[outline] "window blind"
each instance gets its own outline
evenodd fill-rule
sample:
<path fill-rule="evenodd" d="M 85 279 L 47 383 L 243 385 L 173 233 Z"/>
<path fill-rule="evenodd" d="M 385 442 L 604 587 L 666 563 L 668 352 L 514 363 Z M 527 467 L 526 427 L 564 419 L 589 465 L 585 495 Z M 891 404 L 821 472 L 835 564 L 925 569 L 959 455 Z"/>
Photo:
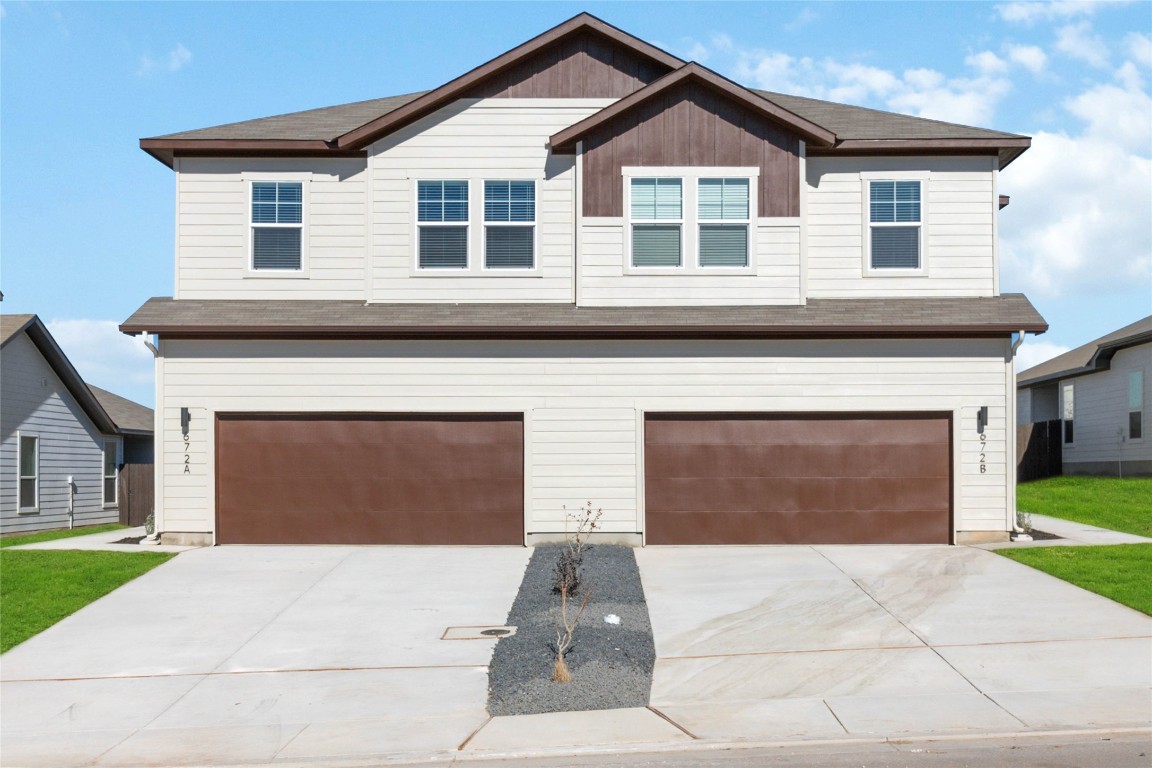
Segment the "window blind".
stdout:
<path fill-rule="evenodd" d="M 885 227 L 871 229 L 871 264 L 873 268 L 916 269 L 920 268 L 919 251 L 919 227 Z"/>
<path fill-rule="evenodd" d="M 872 181 L 870 187 L 870 218 L 873 223 L 904 223 L 921 221 L 920 198 L 920 181 Z"/>
<path fill-rule="evenodd" d="M 252 187 L 252 223 L 261 224 L 302 224 L 302 184 L 297 182 L 253 182 Z"/>
<path fill-rule="evenodd" d="M 456 226 L 420 226 L 419 231 L 419 255 L 418 262 L 420 268 L 443 269 L 465 269 L 467 265 L 467 228 Z"/>
<path fill-rule="evenodd" d="M 534 267 L 533 241 L 534 227 L 528 226 L 518 226 L 516 227 L 487 227 L 486 232 L 485 255 L 485 266 L 494 269 L 530 269 Z"/>
<path fill-rule="evenodd" d="M 679 225 L 654 225 L 638 224 L 633 226 L 632 239 L 632 265 L 638 267 L 678 267 L 681 263 L 681 229 Z"/>
<path fill-rule="evenodd" d="M 634 178 L 631 182 L 631 217 L 635 220 L 676 220 L 682 218 L 682 181 L 678 178 Z"/>
<path fill-rule="evenodd" d="M 730 219 L 745 220 L 749 218 L 749 179 L 701 178 L 698 187 L 698 211 L 700 220 L 715 220 Z"/>
<path fill-rule="evenodd" d="M 706 224 L 699 227 L 699 259 L 701 267 L 746 267 L 748 263 L 748 225 L 720 225 Z"/>
<path fill-rule="evenodd" d="M 417 182 L 417 192 L 418 222 L 453 222 L 468 223 L 468 183 L 464 181 L 451 181 L 432 180 Z"/>
<path fill-rule="evenodd" d="M 535 221 L 535 181 L 485 181 L 485 222 L 525 222 L 530 223 Z"/>
<path fill-rule="evenodd" d="M 281 228 L 253 227 L 253 269 L 299 270 L 301 266 L 301 228 Z"/>

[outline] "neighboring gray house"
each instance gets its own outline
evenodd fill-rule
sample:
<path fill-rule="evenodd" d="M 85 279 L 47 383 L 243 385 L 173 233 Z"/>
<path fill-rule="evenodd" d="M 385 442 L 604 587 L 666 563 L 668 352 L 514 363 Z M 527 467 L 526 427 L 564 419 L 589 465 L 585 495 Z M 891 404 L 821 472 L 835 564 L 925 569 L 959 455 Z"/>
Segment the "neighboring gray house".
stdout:
<path fill-rule="evenodd" d="M 1017 389 L 1017 423 L 1021 425 L 1060 420 L 1063 473 L 1068 475 L 1152 476 L 1152 438 L 1148 416 L 1152 408 L 1152 392 L 1148 380 L 1152 370 L 1152 315 L 1018 374 Z"/>
<path fill-rule="evenodd" d="M 127 463 L 152 465 L 152 410 L 113 394 L 85 384 L 36 314 L 0 316 L 0 533 L 27 532 L 117 522 L 122 515 L 121 471 Z"/>

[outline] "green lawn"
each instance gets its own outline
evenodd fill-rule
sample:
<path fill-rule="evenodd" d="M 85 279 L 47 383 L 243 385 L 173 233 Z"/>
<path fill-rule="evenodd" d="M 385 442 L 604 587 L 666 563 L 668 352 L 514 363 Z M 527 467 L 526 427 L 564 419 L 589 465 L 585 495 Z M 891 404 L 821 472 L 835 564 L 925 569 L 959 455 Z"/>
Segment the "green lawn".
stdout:
<path fill-rule="evenodd" d="M 1021 512 L 1045 515 L 1152 538 L 1152 478 L 1110 478 L 1068 476 L 1051 478 L 1017 485 L 1017 509 Z"/>
<path fill-rule="evenodd" d="M 1040 514 L 1148 537 L 1152 537 L 1152 478 L 1110 478 L 1066 476 L 1019 484 L 1017 490 L 1017 507 L 1020 512 Z M 1099 594 L 1152 616 L 1152 543 L 1100 546 L 1058 546 L 996 550 L 1002 555 Z"/>
<path fill-rule="evenodd" d="M 6 537 L 0 538 L 0 548 L 15 546 L 99 533 L 128 528 L 119 524 L 106 524 L 65 530 L 50 531 Z"/>
<path fill-rule="evenodd" d="M 1152 552 L 1152 544 L 1126 544 L 1101 546 L 1059 546 L 996 550 L 1000 554 L 1152 616 Z"/>
<path fill-rule="evenodd" d="M 171 558 L 172 553 L 57 550 L 10 550 L 0 552 L 0 653 L 4 652 L 140 575 Z M 122 526 L 109 525 L 69 531 L 52 532 L 2 539 L 0 546 L 6 548 L 21 544 L 117 529 Z"/>

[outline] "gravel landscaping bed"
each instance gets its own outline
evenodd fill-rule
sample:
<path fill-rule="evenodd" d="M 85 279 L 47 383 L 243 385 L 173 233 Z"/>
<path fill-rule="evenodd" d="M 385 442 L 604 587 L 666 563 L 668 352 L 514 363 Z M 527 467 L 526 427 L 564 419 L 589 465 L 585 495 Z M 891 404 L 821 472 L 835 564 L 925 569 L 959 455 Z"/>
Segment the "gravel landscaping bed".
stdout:
<path fill-rule="evenodd" d="M 581 581 L 591 589 L 591 599 L 573 634 L 573 645 L 566 657 L 573 681 L 555 684 L 551 679 L 557 630 L 560 626 L 560 597 L 553 589 L 555 566 L 563 545 L 538 546 L 531 558 L 506 623 L 518 628 L 515 635 L 498 640 L 489 669 L 489 712 L 494 716 L 637 707 L 648 705 L 655 654 L 648 611 L 632 547 L 617 545 L 598 545 L 585 547 Z M 579 597 L 569 603 L 570 618 L 579 608 Z M 619 625 L 604 620 L 608 614 L 620 617 Z"/>

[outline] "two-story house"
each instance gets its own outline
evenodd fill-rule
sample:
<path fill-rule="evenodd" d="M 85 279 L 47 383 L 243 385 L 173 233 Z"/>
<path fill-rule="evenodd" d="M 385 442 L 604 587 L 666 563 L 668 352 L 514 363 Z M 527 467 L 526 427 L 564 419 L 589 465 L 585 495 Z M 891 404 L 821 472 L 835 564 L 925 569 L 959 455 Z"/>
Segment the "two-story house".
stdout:
<path fill-rule="evenodd" d="M 156 335 L 157 356 L 157 521 L 166 540 L 226 543 L 382 543 L 531 544 L 564 534 L 567 514 L 588 501 L 603 511 L 603 534 L 638 544 L 956 542 L 1004 538 L 1014 525 L 1014 342 L 1047 326 L 1025 297 L 998 290 L 998 173 L 1030 145 L 1027 137 L 745 88 L 583 13 L 434 90 L 145 139 L 140 146 L 177 173 L 175 296 L 151 299 L 121 327 L 127 333 Z"/>

